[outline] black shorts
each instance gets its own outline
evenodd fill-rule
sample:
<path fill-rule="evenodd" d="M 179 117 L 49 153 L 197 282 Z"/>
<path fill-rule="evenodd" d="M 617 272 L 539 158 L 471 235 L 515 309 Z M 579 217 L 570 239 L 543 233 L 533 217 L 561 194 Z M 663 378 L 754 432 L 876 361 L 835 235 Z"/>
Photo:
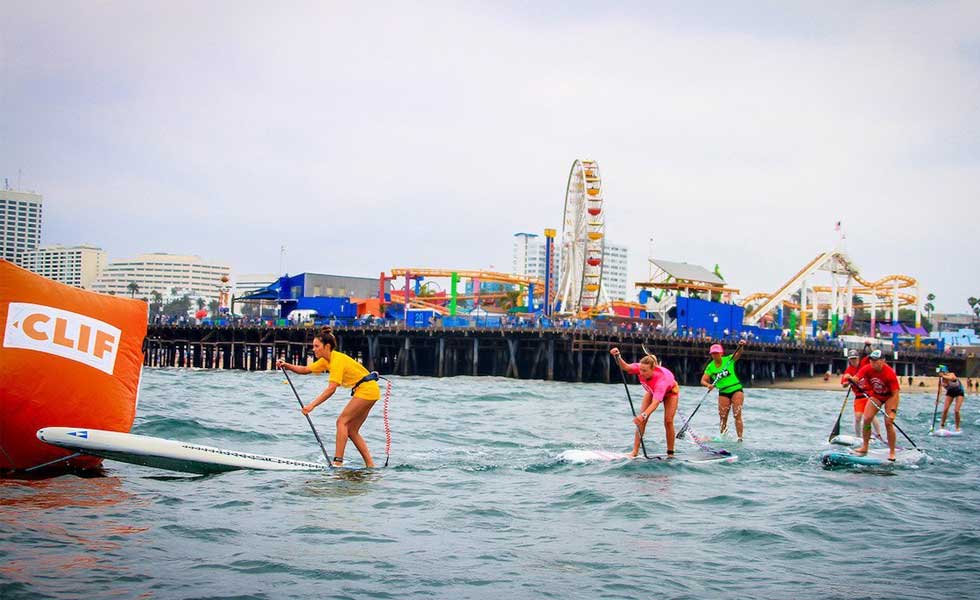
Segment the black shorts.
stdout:
<path fill-rule="evenodd" d="M 719 391 L 719 398 L 723 397 L 731 400 L 734 394 L 744 390 L 742 386 L 738 386 L 737 388 L 725 392 Z"/>
<path fill-rule="evenodd" d="M 965 395 L 964 389 L 961 387 L 957 387 L 952 389 L 947 389 L 946 396 L 953 398 L 960 397 Z"/>

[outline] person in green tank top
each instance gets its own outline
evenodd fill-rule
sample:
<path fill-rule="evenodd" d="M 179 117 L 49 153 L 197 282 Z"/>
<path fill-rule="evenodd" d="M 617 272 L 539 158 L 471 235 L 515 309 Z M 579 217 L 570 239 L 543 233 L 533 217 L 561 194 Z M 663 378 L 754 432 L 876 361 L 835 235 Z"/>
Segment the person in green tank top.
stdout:
<path fill-rule="evenodd" d="M 700 383 L 710 390 L 717 386 L 719 392 L 718 399 L 718 409 L 720 420 L 720 431 L 722 435 L 727 431 L 729 411 L 733 414 L 738 441 L 742 442 L 743 432 L 742 409 L 744 398 L 743 387 L 735 372 L 735 362 L 739 357 L 745 345 L 745 340 L 740 340 L 736 350 L 732 355 L 724 355 L 723 347 L 719 344 L 713 344 L 708 351 L 711 356 Z"/>

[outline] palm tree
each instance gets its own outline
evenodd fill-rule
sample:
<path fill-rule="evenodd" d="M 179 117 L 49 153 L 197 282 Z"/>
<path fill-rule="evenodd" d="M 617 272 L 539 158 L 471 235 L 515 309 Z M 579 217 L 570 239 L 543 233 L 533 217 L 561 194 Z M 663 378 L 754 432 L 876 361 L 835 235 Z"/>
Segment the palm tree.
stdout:
<path fill-rule="evenodd" d="M 203 310 L 207 303 L 206 302 L 204 298 L 200 297 L 198 297 L 197 301 L 197 305 L 199 310 Z"/>
<path fill-rule="evenodd" d="M 163 305 L 163 297 L 161 293 L 156 290 L 152 290 L 150 294 L 152 301 L 150 305 L 149 317 L 152 319 L 156 317 L 162 311 Z"/>
<path fill-rule="evenodd" d="M 927 302 L 922 308 L 923 311 L 925 311 L 930 322 L 932 321 L 932 314 L 935 309 L 933 302 L 936 298 L 935 294 L 929 293 L 926 297 Z"/>
<path fill-rule="evenodd" d="M 140 290 L 139 285 L 135 282 L 131 281 L 127 286 L 127 290 L 131 293 L 131 298 L 134 298 L 136 293 Z"/>

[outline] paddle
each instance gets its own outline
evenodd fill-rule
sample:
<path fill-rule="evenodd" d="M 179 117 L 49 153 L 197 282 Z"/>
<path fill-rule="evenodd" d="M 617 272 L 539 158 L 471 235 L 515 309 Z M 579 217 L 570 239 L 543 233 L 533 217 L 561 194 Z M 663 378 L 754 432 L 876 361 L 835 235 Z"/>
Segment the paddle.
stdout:
<path fill-rule="evenodd" d="M 836 421 L 834 426 L 828 438 L 828 442 L 831 442 L 834 438 L 840 434 L 840 424 L 842 416 L 847 404 L 850 394 L 852 390 L 851 386 L 849 386 L 839 414 Z"/>
<path fill-rule="evenodd" d="M 712 386 L 706 391 L 701 400 L 689 417 L 686 419 L 684 424 L 676 435 L 676 439 L 682 439 L 685 433 L 688 429 L 692 418 L 697 412 L 703 402 L 714 388 L 713 386 L 717 381 L 720 375 L 719 373 L 713 380 L 711 384 Z"/>
<path fill-rule="evenodd" d="M 334 468 L 331 460 L 315 427 L 311 419 L 307 413 L 305 416 L 310 426 L 327 462 L 328 466 L 332 469 Z M 306 408 L 305 407 L 284 366 L 280 367 L 296 398 L 302 408 Z"/>
<path fill-rule="evenodd" d="M 621 368 L 620 371 L 623 383 L 626 390 L 626 394 L 630 405 L 631 411 L 635 419 L 637 415 L 635 408 L 632 402 L 631 396 L 626 378 L 625 373 Z M 647 453 L 642 435 L 639 434 L 639 426 L 637 426 L 637 435 L 640 435 L 640 444 L 643 452 L 644 458 L 649 459 L 651 458 Z"/>
<path fill-rule="evenodd" d="M 941 393 L 942 389 L 942 376 L 941 373 L 937 382 L 937 392 L 934 409 L 934 413 L 930 433 L 933 433 L 935 430 L 935 426 L 938 410 L 938 406 Z"/>
<path fill-rule="evenodd" d="M 733 454 L 726 449 L 716 449 L 700 441 L 699 436 L 693 428 L 690 428 L 689 431 L 691 439 L 702 451 L 719 456 L 730 456 Z M 678 409 L 678 414 L 680 414 L 682 418 L 685 418 L 682 410 Z M 689 422 L 691 419 L 684 419 Z"/>

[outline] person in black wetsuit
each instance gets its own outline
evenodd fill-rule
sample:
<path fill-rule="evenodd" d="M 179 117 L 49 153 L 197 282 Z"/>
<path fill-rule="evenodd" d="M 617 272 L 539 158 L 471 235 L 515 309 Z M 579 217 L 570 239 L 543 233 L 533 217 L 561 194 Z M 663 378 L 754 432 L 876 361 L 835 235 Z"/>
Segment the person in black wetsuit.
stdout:
<path fill-rule="evenodd" d="M 965 391 L 962 383 L 957 377 L 955 373 L 949 372 L 940 372 L 940 380 L 942 384 L 946 389 L 946 393 L 940 428 L 945 428 L 945 424 L 948 412 L 951 406 L 955 402 L 954 414 L 956 431 L 959 432 L 961 429 L 960 411 L 965 399 Z"/>

